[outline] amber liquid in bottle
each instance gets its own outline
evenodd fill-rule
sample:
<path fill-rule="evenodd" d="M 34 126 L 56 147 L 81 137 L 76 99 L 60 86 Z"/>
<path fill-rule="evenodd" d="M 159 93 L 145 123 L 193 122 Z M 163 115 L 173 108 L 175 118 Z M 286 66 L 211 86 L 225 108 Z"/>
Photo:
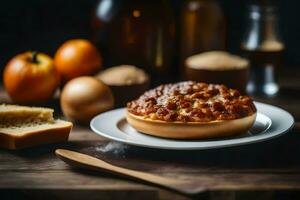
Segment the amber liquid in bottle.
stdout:
<path fill-rule="evenodd" d="M 200 53 L 211 50 L 221 50 L 225 48 L 225 39 L 226 35 L 225 32 L 226 28 L 225 19 L 222 10 L 217 1 L 213 0 L 185 0 L 182 7 L 181 14 L 180 39 L 181 43 L 180 48 L 180 60 L 181 70 L 183 73 L 185 65 L 184 63 L 186 58 L 192 55 Z"/>
<path fill-rule="evenodd" d="M 254 93 L 258 95 L 263 94 L 272 95 L 276 93 L 279 89 L 277 84 L 278 80 L 278 69 L 282 63 L 282 59 L 283 49 L 275 51 L 264 51 L 258 50 L 254 51 L 245 49 L 243 49 L 243 54 L 250 60 L 251 70 L 251 80 L 248 85 L 247 89 L 250 94 Z"/>
<path fill-rule="evenodd" d="M 244 56 L 248 58 L 250 62 L 250 68 L 251 74 L 249 83 L 247 87 L 247 92 L 253 95 L 274 96 L 278 93 L 279 89 L 278 80 L 279 69 L 282 64 L 282 56 L 284 49 L 284 43 L 280 39 L 280 37 L 277 25 L 277 20 L 276 7 L 268 3 L 269 4 L 255 4 L 249 5 L 248 12 L 246 27 L 247 28 L 241 45 L 241 49 Z"/>
<path fill-rule="evenodd" d="M 148 72 L 151 76 L 152 83 L 156 84 L 172 80 L 174 73 L 173 61 L 175 38 L 175 22 L 171 7 L 166 0 L 143 1 L 139 0 L 126 0 L 122 1 L 116 0 L 101 0 L 97 6 L 93 22 L 93 31 L 92 38 L 104 55 L 105 66 L 111 66 L 125 64 L 130 64 L 142 68 Z"/>

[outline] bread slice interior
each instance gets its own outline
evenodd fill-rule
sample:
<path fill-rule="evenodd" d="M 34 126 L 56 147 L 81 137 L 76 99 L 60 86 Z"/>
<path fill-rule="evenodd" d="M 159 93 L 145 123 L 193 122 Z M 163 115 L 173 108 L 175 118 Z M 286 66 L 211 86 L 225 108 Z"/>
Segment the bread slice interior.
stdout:
<path fill-rule="evenodd" d="M 48 122 L 52 122 L 54 121 L 53 114 L 54 110 L 49 108 L 35 107 L 22 106 L 14 105 L 9 105 L 3 104 L 1 105 L 0 106 L 0 124 L 3 124 L 15 126 L 16 123 L 29 123 Z"/>

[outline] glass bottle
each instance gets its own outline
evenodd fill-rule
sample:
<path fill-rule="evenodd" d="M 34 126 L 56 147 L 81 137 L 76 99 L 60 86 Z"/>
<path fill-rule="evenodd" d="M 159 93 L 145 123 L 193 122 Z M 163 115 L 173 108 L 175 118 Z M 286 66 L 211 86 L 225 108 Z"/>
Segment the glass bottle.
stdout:
<path fill-rule="evenodd" d="M 250 80 L 247 87 L 247 92 L 256 95 L 260 95 L 273 96 L 277 94 L 279 90 L 278 81 L 278 69 L 281 65 L 282 59 L 282 55 L 284 48 L 284 44 L 281 39 L 279 34 L 278 27 L 278 22 L 277 9 L 274 5 L 268 4 L 251 4 L 248 8 L 247 18 L 246 23 L 246 29 L 243 40 L 241 44 L 241 48 L 245 56 L 250 60 L 251 66 L 250 70 L 251 72 Z"/>
<path fill-rule="evenodd" d="M 92 40 L 96 43 L 100 50 L 104 55 L 104 62 L 105 66 L 111 66 L 125 64 L 135 65 L 147 71 L 151 76 L 152 82 L 158 83 L 170 81 L 174 75 L 172 66 L 175 40 L 175 22 L 171 7 L 166 0 L 143 1 L 139 0 L 101 0 L 96 7 L 92 23 L 93 31 L 92 36 Z"/>
<path fill-rule="evenodd" d="M 225 18 L 222 10 L 219 4 L 214 0 L 186 0 L 183 4 L 181 12 L 180 38 L 181 42 L 180 49 L 181 50 L 180 57 L 180 64 L 183 71 L 184 67 L 184 63 L 186 58 L 192 55 L 200 53 L 211 50 L 221 50 L 225 48 L 226 29 Z"/>

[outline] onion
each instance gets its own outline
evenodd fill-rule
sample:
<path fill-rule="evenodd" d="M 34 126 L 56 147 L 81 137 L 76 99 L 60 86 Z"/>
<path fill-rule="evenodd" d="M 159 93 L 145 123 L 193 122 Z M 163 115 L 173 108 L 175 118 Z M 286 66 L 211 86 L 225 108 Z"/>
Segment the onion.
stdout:
<path fill-rule="evenodd" d="M 84 76 L 73 79 L 66 84 L 62 91 L 61 96 L 60 102 L 62 110 L 65 116 L 71 120 L 86 124 L 95 116 L 98 114 L 113 108 L 114 104 L 114 99 L 111 91 L 109 87 L 99 80 L 95 78 L 87 76 Z"/>

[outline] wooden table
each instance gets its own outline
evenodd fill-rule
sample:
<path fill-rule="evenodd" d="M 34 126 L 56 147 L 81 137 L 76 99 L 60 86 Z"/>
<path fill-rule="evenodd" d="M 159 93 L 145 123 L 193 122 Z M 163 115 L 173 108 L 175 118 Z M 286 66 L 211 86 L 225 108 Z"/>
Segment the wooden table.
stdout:
<path fill-rule="evenodd" d="M 135 147 L 107 141 L 107 140 L 96 135 L 86 127 L 76 125 L 70 136 L 70 141 L 66 143 L 49 145 L 18 151 L 0 150 L 0 189 L 1 199 L 110 199 L 186 199 L 186 197 L 158 188 L 123 179 L 103 173 L 97 173 L 70 168 L 67 164 L 57 158 L 54 154 L 55 148 L 66 148 L 90 154 L 117 165 L 161 175 L 189 180 L 193 186 L 203 186 L 203 192 L 197 197 L 205 199 L 260 199 L 269 199 L 274 196 L 278 199 L 300 199 L 300 140 L 300 131 L 299 127 L 300 119 L 300 71 L 285 72 L 281 83 L 283 90 L 279 97 L 269 99 L 265 98 L 256 98 L 256 100 L 280 106 L 292 113 L 297 121 L 295 128 L 287 134 L 278 138 L 269 141 L 243 146 L 213 150 L 195 151 L 175 151 L 159 150 Z M 0 102 L 8 101 L 6 95 L 1 89 Z"/>

